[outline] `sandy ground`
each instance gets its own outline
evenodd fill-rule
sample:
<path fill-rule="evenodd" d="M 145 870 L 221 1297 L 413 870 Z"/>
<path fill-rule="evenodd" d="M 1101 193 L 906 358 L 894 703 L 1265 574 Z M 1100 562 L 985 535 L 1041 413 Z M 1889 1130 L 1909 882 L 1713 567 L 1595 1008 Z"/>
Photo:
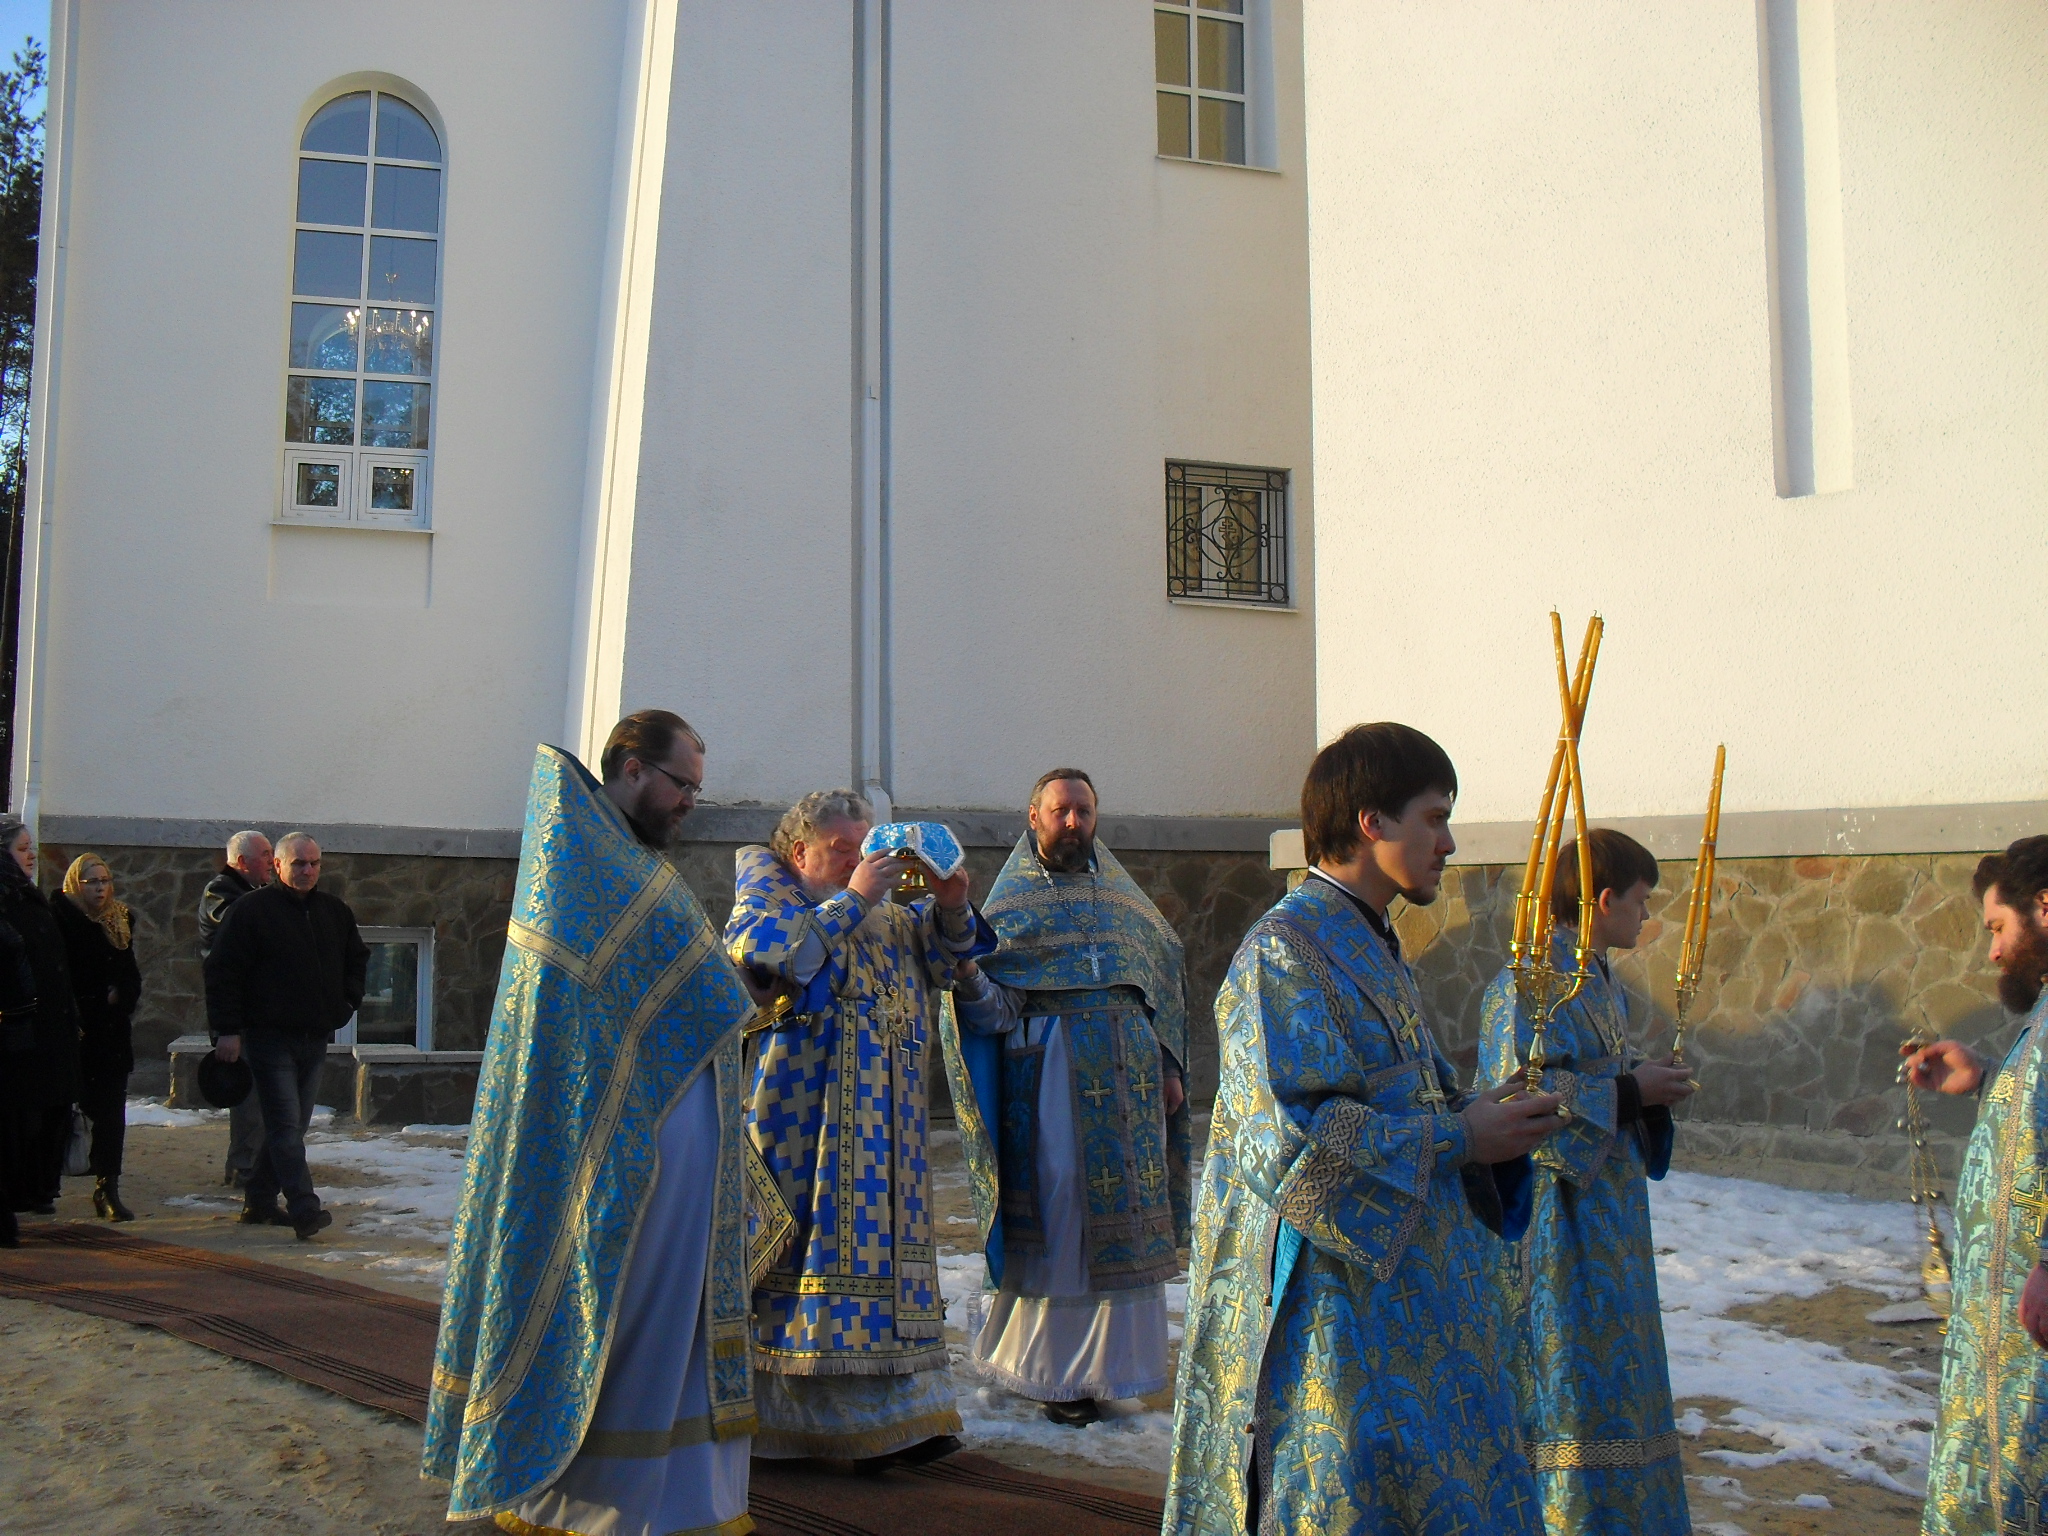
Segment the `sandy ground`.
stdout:
<path fill-rule="evenodd" d="M 485 1526 L 447 1527 L 440 1497 L 417 1477 L 419 1427 L 158 1333 L 25 1302 L 0 1302 L 0 1499 L 9 1531 L 197 1533 L 271 1531 L 299 1533 L 481 1531 Z M 248 1228 L 234 1222 L 237 1198 L 218 1184 L 225 1127 L 132 1128 L 124 1193 L 140 1217 L 126 1232 L 282 1263 L 418 1297 L 434 1297 L 435 1287 L 393 1271 L 391 1261 L 438 1259 L 438 1245 L 353 1226 L 348 1206 L 336 1209 L 336 1225 L 314 1242 L 299 1243 L 287 1229 Z M 1741 1434 L 1716 1427 L 1685 1444 L 1686 1469 L 1696 1524 L 1712 1536 L 1905 1536 L 1918 1530 L 1918 1503 L 1805 1461 L 1740 1471 L 1701 1453 L 1761 1449 Z M 1731 1314 L 1796 1337 L 1833 1344 L 1852 1358 L 1900 1372 L 1938 1368 L 1940 1337 L 1931 1324 L 1875 1326 L 1865 1316 L 1887 1299 L 1848 1286 L 1802 1300 L 1781 1298 Z M 1017 1466 L 1156 1494 L 1163 1490 L 1163 1468 L 1118 1468 L 1029 1447 L 976 1446 Z M 941 1176 L 933 1188 L 937 1226 L 956 1241 L 970 1219 L 963 1180 Z M 324 1163 L 315 1147 L 315 1181 L 325 1190 L 370 1182 L 360 1171 Z M 71 1180 L 56 1219 L 90 1219 L 89 1180 Z M 1827 1509 L 1794 1504 L 1800 1497 L 1828 1500 Z M 1701 1400 L 1709 1419 L 1729 1405 Z M 1148 1402 L 1170 1407 L 1170 1391 Z"/>

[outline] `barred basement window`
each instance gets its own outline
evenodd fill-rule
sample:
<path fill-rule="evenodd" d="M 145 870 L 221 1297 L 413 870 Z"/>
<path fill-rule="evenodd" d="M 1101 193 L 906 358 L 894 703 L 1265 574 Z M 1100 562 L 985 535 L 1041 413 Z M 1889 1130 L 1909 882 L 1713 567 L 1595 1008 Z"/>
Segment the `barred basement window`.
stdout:
<path fill-rule="evenodd" d="M 1288 471 L 1169 461 L 1165 466 L 1169 598 L 1238 602 L 1283 607 L 1290 605 L 1287 540 Z"/>

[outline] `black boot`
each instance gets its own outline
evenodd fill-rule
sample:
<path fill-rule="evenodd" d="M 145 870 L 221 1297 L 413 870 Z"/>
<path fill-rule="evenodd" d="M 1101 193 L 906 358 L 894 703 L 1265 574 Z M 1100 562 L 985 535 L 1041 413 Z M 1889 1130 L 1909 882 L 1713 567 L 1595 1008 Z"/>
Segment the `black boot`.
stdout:
<path fill-rule="evenodd" d="M 134 1212 L 125 1205 L 120 1198 L 118 1177 L 101 1177 L 96 1180 L 93 1196 L 94 1209 L 98 1217 L 119 1222 L 135 1220 Z"/>

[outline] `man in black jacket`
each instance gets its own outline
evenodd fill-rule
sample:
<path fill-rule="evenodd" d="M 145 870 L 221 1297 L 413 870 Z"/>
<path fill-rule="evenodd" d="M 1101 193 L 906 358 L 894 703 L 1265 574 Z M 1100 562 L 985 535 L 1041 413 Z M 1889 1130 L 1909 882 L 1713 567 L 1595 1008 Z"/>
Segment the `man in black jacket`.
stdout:
<path fill-rule="evenodd" d="M 200 958 L 204 963 L 228 909 L 238 899 L 271 883 L 273 871 L 272 844 L 262 832 L 251 829 L 235 833 L 226 843 L 224 868 L 207 883 L 199 903 L 198 924 Z M 222 1182 L 236 1188 L 244 1187 L 262 1154 L 264 1139 L 263 1123 L 257 1095 L 253 1092 L 229 1111 L 229 1143 Z"/>
<path fill-rule="evenodd" d="M 303 1147 L 329 1042 L 357 1010 L 364 991 L 369 954 L 348 904 L 317 890 L 321 851 L 310 835 L 294 831 L 279 840 L 275 851 L 278 883 L 237 900 L 227 912 L 204 967 L 209 1025 L 219 1057 L 230 1062 L 247 1052 L 265 1125 L 265 1150 L 246 1186 L 243 1222 L 262 1224 L 278 1221 L 277 1199 L 282 1189 L 289 1222 L 304 1240 L 332 1223 L 313 1189 Z"/>

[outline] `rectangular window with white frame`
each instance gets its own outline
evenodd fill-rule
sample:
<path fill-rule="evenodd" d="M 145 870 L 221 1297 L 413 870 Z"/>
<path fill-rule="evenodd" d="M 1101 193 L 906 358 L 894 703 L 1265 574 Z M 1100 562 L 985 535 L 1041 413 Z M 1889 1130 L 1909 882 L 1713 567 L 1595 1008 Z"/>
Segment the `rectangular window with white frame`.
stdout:
<path fill-rule="evenodd" d="M 364 995 L 356 1013 L 335 1038 L 338 1044 L 410 1048 L 430 1052 L 433 1048 L 434 930 L 430 927 L 364 926 L 358 931 L 370 951 Z"/>
<path fill-rule="evenodd" d="M 1270 0 L 1157 0 L 1153 7 L 1158 154 L 1163 157 L 1232 165 L 1273 168 L 1273 147 Z"/>

